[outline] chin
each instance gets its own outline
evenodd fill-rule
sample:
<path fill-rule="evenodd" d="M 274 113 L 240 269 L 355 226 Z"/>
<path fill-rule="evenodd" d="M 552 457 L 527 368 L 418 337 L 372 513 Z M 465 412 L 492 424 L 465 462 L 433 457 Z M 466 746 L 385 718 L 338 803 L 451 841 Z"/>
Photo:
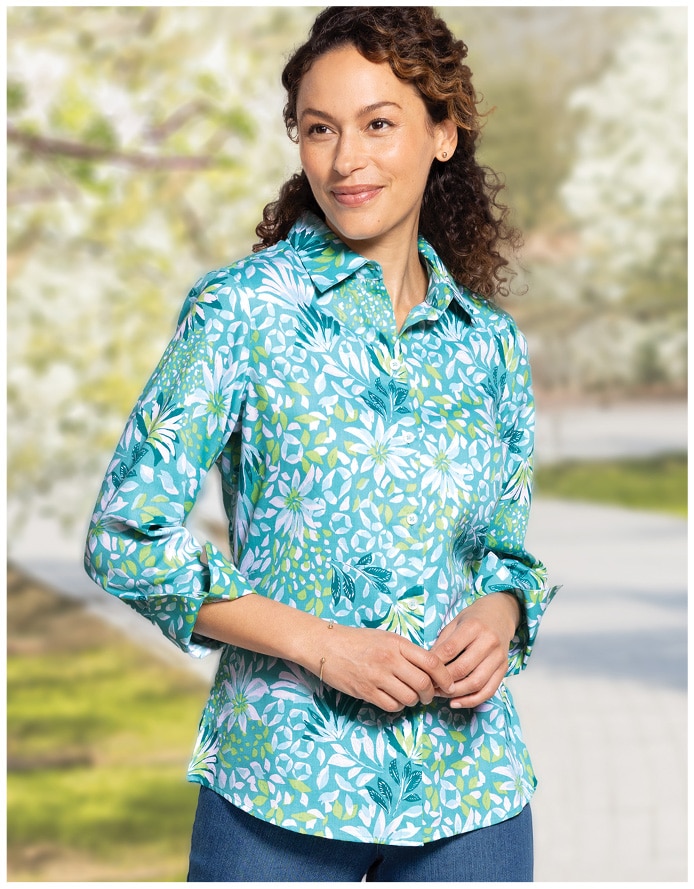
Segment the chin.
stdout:
<path fill-rule="evenodd" d="M 381 231 L 376 227 L 365 225 L 360 225 L 355 222 L 343 224 L 339 224 L 336 220 L 326 217 L 326 223 L 336 235 L 345 241 L 350 241 L 355 242 L 372 240 L 380 235 Z"/>

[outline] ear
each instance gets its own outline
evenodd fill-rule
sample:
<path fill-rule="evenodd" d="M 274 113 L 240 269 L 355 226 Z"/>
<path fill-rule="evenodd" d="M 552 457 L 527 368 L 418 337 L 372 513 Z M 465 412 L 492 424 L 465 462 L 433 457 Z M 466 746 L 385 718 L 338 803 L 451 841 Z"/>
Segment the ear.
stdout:
<path fill-rule="evenodd" d="M 449 117 L 436 125 L 436 158 L 440 161 L 444 162 L 452 156 L 457 146 L 458 137 L 456 124 Z"/>

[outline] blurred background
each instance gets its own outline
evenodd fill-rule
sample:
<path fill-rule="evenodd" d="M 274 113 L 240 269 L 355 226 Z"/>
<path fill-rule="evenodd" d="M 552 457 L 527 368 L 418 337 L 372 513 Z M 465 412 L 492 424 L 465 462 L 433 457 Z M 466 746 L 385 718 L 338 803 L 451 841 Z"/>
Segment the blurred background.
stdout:
<path fill-rule="evenodd" d="M 81 550 L 91 507 L 125 419 L 167 342 L 186 292 L 202 273 L 249 253 L 263 208 L 298 165 L 296 149 L 283 130 L 280 70 L 321 7 L 34 7 L 7 9 L 7 255 L 8 727 L 8 879 L 13 880 L 183 880 L 195 794 L 183 776 L 213 665 L 187 659 L 82 575 Z M 687 7 L 439 7 L 444 18 L 469 47 L 468 59 L 487 119 L 479 157 L 507 179 L 505 196 L 526 236 L 517 283 L 528 291 L 507 301 L 530 342 L 538 406 L 537 479 L 530 542 L 563 589 L 548 612 L 531 668 L 514 689 L 541 782 L 536 799 L 537 880 L 686 880 L 687 137 Z M 192 520 L 199 534 L 218 535 L 219 503 L 208 490 Z"/>

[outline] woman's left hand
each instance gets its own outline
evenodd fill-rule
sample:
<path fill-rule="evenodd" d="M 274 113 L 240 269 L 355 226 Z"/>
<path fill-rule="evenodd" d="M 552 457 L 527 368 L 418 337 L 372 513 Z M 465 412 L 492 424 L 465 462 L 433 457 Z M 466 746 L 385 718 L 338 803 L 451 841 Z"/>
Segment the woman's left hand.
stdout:
<path fill-rule="evenodd" d="M 431 650 L 446 664 L 455 681 L 453 691 L 446 694 L 452 708 L 473 708 L 491 698 L 497 690 L 507 671 L 509 647 L 519 622 L 521 614 L 520 605 L 515 595 L 504 593 L 490 593 L 477 599 L 462 611 L 453 621 L 445 626 Z"/>

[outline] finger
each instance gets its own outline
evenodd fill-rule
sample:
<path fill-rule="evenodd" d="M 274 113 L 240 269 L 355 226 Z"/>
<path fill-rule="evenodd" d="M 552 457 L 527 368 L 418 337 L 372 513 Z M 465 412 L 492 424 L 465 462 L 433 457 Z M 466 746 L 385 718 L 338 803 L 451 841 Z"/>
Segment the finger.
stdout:
<path fill-rule="evenodd" d="M 452 664 L 460 655 L 475 639 L 475 629 L 471 622 L 459 621 L 447 625 L 441 633 L 430 651 L 438 657 L 446 665 Z"/>
<path fill-rule="evenodd" d="M 405 704 L 404 704 L 396 698 L 380 690 L 374 696 L 369 702 L 376 705 L 378 708 L 387 712 L 396 713 L 401 711 L 405 708 Z"/>
<path fill-rule="evenodd" d="M 476 671 L 460 683 L 456 683 L 456 689 L 450 700 L 450 706 L 455 709 L 475 707 L 490 699 L 497 691 L 505 675 L 505 669 L 500 668 L 490 673 L 484 668 Z"/>
<path fill-rule="evenodd" d="M 413 687 L 426 694 L 432 693 L 427 704 L 435 693 L 436 688 L 447 690 L 453 687 L 454 677 L 449 669 L 438 655 L 431 650 L 424 649 L 413 644 L 411 645 L 401 645 L 401 651 L 406 661 L 417 669 L 421 677 L 417 678 L 410 672 L 409 676 L 414 683 Z M 422 673 L 425 678 L 421 679 Z"/>
<path fill-rule="evenodd" d="M 410 677 L 406 682 L 395 676 L 391 676 L 384 680 L 375 697 L 374 702 L 391 712 L 396 712 L 408 707 L 414 707 L 422 703 L 429 703 L 433 698 L 433 686 L 428 682 L 429 690 L 423 692 Z M 425 674 L 419 674 L 424 676 L 426 680 Z"/>
<path fill-rule="evenodd" d="M 494 661 L 497 667 L 507 663 L 508 657 L 508 651 L 494 634 L 487 632 L 483 632 L 476 635 L 458 656 L 452 661 L 446 664 L 455 681 L 460 681 L 471 674 L 486 661 Z"/>

